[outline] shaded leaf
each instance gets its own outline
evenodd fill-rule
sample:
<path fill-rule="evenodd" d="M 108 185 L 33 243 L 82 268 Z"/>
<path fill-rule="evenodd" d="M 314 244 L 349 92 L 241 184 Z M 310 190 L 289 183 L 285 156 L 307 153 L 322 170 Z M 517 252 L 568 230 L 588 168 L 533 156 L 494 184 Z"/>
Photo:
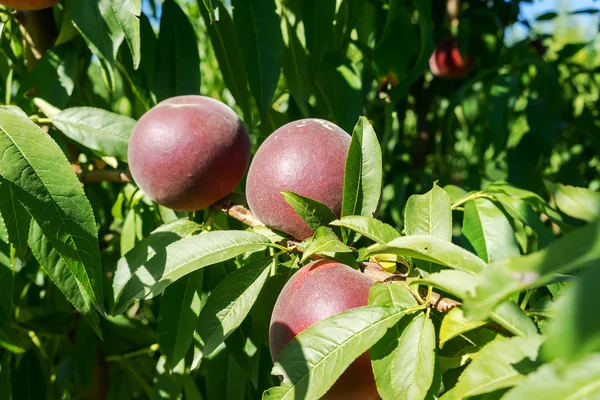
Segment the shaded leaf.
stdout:
<path fill-rule="evenodd" d="M 73 273 L 67 266 L 65 262 L 44 234 L 39 226 L 36 222 L 32 221 L 29 233 L 29 241 L 32 253 L 52 281 L 65 297 L 85 319 L 97 335 L 101 337 L 102 333 L 100 327 L 100 319 L 96 310 L 86 291 L 81 286 L 76 279 Z"/>
<path fill-rule="evenodd" d="M 288 18 L 285 19 L 287 30 L 287 34 L 288 42 L 284 52 L 283 67 L 283 72 L 290 90 L 303 116 L 308 117 L 310 113 L 308 109 L 308 102 L 311 92 L 311 81 L 308 74 L 308 57 L 305 50 L 297 36 L 296 30 L 291 25 Z"/>
<path fill-rule="evenodd" d="M 134 69 L 137 69 L 140 63 L 141 55 L 141 45 L 140 22 L 139 17 L 141 13 L 141 0 L 109 0 L 113 12 L 117 21 L 123 32 L 126 41 L 133 57 L 133 65 Z"/>
<path fill-rule="evenodd" d="M 250 311 L 257 299 L 269 275 L 272 260 L 261 260 L 254 263 L 243 266 L 226 277 L 211 293 L 202 309 L 196 330 L 202 344 L 200 348 L 203 357 L 207 356 L 213 352 L 233 331 L 239 327 Z"/>
<path fill-rule="evenodd" d="M 65 110 L 56 115 L 52 120 L 53 124 L 65 134 L 69 138 L 94 151 L 98 152 L 104 156 L 113 156 L 122 161 L 127 162 L 127 150 L 129 138 L 137 122 L 131 118 L 97 108 L 87 107 L 74 107 Z"/>
<path fill-rule="evenodd" d="M 182 358 L 184 358 L 192 342 L 194 332 L 200 313 L 202 302 L 200 297 L 202 292 L 203 276 L 204 271 L 200 270 L 189 274 L 176 281 L 164 291 L 160 305 L 157 333 L 161 352 L 165 355 L 167 364 L 174 368 Z"/>
<path fill-rule="evenodd" d="M 15 400 L 37 400 L 47 398 L 47 385 L 46 377 L 39 358 L 33 349 L 23 355 L 12 375 L 12 395 Z"/>
<path fill-rule="evenodd" d="M 156 97 L 159 102 L 168 98 L 181 95 L 200 94 L 200 59 L 196 34 L 188 17 L 176 2 L 172 0 L 166 0 L 163 5 L 157 47 L 156 68 L 154 85 Z"/>
<path fill-rule="evenodd" d="M 28 212 L 18 199 L 15 188 L 10 185 L 12 184 L 0 178 L 0 210 L 8 236 L 9 241 L 15 249 L 18 257 L 24 260 L 27 250 L 27 242 L 31 217 Z"/>
<path fill-rule="evenodd" d="M 333 35 L 333 26 L 336 10 L 336 0 L 306 0 L 299 3 L 300 5 L 306 40 L 306 47 L 311 56 L 311 70 L 313 74 L 318 70 L 331 43 Z"/>
<path fill-rule="evenodd" d="M 444 316 L 440 329 L 439 337 L 440 347 L 450 340 L 464 333 L 482 326 L 485 325 L 485 322 L 473 320 L 468 320 L 464 315 L 462 309 L 458 308 L 453 308 L 449 313 Z"/>
<path fill-rule="evenodd" d="M 284 48 L 280 20 L 276 12 L 276 5 L 274 0 L 233 0 L 234 12 L 234 21 L 242 51 L 244 61 L 248 75 L 250 88 L 255 98 L 261 116 L 265 115 L 269 109 L 276 89 L 282 67 Z"/>
<path fill-rule="evenodd" d="M 282 191 L 281 193 L 284 199 L 302 219 L 309 227 L 312 231 L 316 231 L 321 226 L 326 225 L 337 219 L 336 215 L 330 210 L 328 206 L 316 200 L 306 197 L 297 194 L 289 191 Z"/>

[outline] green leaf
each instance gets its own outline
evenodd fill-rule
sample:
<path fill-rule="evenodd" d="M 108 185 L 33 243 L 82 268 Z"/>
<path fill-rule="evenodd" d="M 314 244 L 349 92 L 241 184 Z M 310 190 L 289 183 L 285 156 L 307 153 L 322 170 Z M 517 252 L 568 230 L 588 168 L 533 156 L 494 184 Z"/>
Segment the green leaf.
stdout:
<path fill-rule="evenodd" d="M 175 282 L 164 291 L 161 301 L 158 319 L 158 341 L 161 351 L 165 356 L 168 364 L 173 368 L 184 358 L 192 342 L 202 303 L 201 297 L 204 270 L 199 270 L 187 275 Z"/>
<path fill-rule="evenodd" d="M 126 265 L 115 273 L 115 280 L 119 278 L 119 284 L 123 289 L 119 291 L 115 290 L 115 309 L 120 310 L 135 298 L 151 298 L 161 293 L 166 287 L 180 278 L 192 272 L 210 265 L 230 259 L 250 251 L 255 251 L 270 245 L 269 239 L 255 233 L 240 231 L 212 231 L 178 240 L 168 245 L 134 271 L 129 270 Z"/>
<path fill-rule="evenodd" d="M 63 108 L 67 105 L 75 87 L 77 76 L 77 55 L 76 48 L 70 44 L 66 44 L 53 48 L 47 51 L 43 56 L 35 65 L 32 71 L 28 73 L 21 83 L 19 94 L 25 98 L 29 98 L 33 95 L 38 98 L 42 98 L 56 107 Z"/>
<path fill-rule="evenodd" d="M 303 256 L 301 261 L 303 262 L 314 254 L 335 253 L 351 253 L 352 251 L 349 247 L 339 240 L 338 236 L 334 233 L 332 229 L 324 226 L 317 229 L 312 239 L 304 250 Z"/>
<path fill-rule="evenodd" d="M 465 317 L 462 309 L 458 308 L 453 308 L 449 313 L 444 316 L 440 329 L 440 347 L 450 340 L 464 333 L 482 326 L 485 325 L 485 322 L 474 320 L 469 320 Z"/>
<path fill-rule="evenodd" d="M 66 5 L 72 17 L 73 24 L 77 29 L 85 40 L 92 53 L 99 59 L 104 80 L 109 90 L 114 89 L 115 83 L 115 79 L 113 67 L 115 54 L 120 44 L 119 38 L 111 36 L 111 28 L 101 12 L 100 6 L 106 12 L 108 0 L 80 0 L 78 1 L 68 1 Z"/>
<path fill-rule="evenodd" d="M 10 255 L 10 245 L 2 239 L 0 234 L 0 327 L 6 322 L 11 320 L 13 315 L 13 268 Z M 0 214 L 0 232 L 2 227 L 2 218 Z"/>
<path fill-rule="evenodd" d="M 70 269 L 69 269 L 64 261 L 45 235 L 40 227 L 36 222 L 32 221 L 29 233 L 29 243 L 33 254 L 49 277 L 59 290 L 63 293 L 65 297 L 85 319 L 98 336 L 102 337 L 100 325 L 100 318 L 88 294 L 81 286 Z"/>
<path fill-rule="evenodd" d="M 141 268 L 156 255 L 160 258 L 164 258 L 165 252 L 165 248 L 169 245 L 183 238 L 188 237 L 202 229 L 200 225 L 187 219 L 179 219 L 158 228 L 123 256 L 117 263 L 113 281 L 114 302 L 113 315 L 119 314 L 125 311 L 128 302 L 119 300 L 122 295 L 128 296 L 136 296 L 128 290 L 135 285 L 128 285 L 136 273 Z"/>
<path fill-rule="evenodd" d="M 463 233 L 481 258 L 488 263 L 491 263 L 512 256 L 518 256 L 520 253 L 512 228 L 508 220 L 502 211 L 492 201 L 482 198 L 478 198 L 465 203 L 464 212 Z"/>
<path fill-rule="evenodd" d="M 456 270 L 471 273 L 478 273 L 486 269 L 487 264 L 475 255 L 464 249 L 450 242 L 431 236 L 419 235 L 396 238 L 385 245 L 375 245 L 365 257 L 376 254 L 393 254 L 411 257 L 440 264 Z"/>
<path fill-rule="evenodd" d="M 552 363 L 541 366 L 538 370 L 530 374 L 517 386 L 504 395 L 503 399 L 508 400 L 515 400 L 539 398 L 543 398 L 549 400 L 563 400 L 565 399 L 574 400 L 597 399 L 600 394 L 600 355 L 596 354 L 588 357 L 576 363 L 566 364 L 558 360 Z"/>
<path fill-rule="evenodd" d="M 196 34 L 188 17 L 176 2 L 172 0 L 166 0 L 163 5 L 160 23 L 160 28 L 157 45 L 156 69 L 154 86 L 157 99 L 159 101 L 176 96 L 194 94 L 200 94 L 200 59 Z"/>
<path fill-rule="evenodd" d="M 4 348 L 13 353 L 17 354 L 24 353 L 30 345 L 30 341 L 21 333 L 15 331 L 9 327 L 0 327 L 0 347 Z"/>
<path fill-rule="evenodd" d="M 474 297 L 469 295 L 465 300 L 465 310 L 468 317 L 481 319 L 486 317 L 495 306 L 512 295 L 526 289 L 547 284 L 554 278 L 555 274 L 565 274 L 585 266 L 592 265 L 600 259 L 600 219 L 584 227 L 570 233 L 554 242 L 544 249 L 526 256 L 505 259 L 486 269 L 480 276 Z"/>
<path fill-rule="evenodd" d="M 407 201 L 404 213 L 405 225 L 406 234 L 410 236 L 415 235 L 427 235 L 436 237 L 450 242 L 452 238 L 452 217 L 450 199 L 447 193 L 435 183 L 430 191 L 423 195 L 412 195 Z"/>
<path fill-rule="evenodd" d="M 203 357 L 207 356 L 223 343 L 232 332 L 240 326 L 250 311 L 257 299 L 269 275 L 272 260 L 261 260 L 251 264 L 243 266 L 226 277 L 211 293 L 202 309 L 196 330 L 200 338 L 202 345 L 200 349 Z"/>
<path fill-rule="evenodd" d="M 77 324 L 76 329 L 73 348 L 73 368 L 75 381 L 83 396 L 90 394 L 90 391 L 96 366 L 97 354 L 96 344 L 92 332 L 86 324 Z"/>
<path fill-rule="evenodd" d="M 380 221 L 380 220 L 367 216 L 347 216 L 338 220 L 332 221 L 329 225 L 345 227 L 359 233 L 368 238 L 378 243 L 383 244 L 387 243 L 401 236 L 393 227 Z"/>
<path fill-rule="evenodd" d="M 61 112 L 52 119 L 53 124 L 69 138 L 94 151 L 98 152 L 104 156 L 113 156 L 122 161 L 127 162 L 127 150 L 129 138 L 137 122 L 131 118 L 100 109 L 89 107 L 72 107 Z"/>
<path fill-rule="evenodd" d="M 284 51 L 283 66 L 283 73 L 291 93 L 303 116 L 307 117 L 311 114 L 308 108 L 308 102 L 311 92 L 311 82 L 308 72 L 308 57 L 305 50 L 297 36 L 296 30 L 291 24 L 288 18 L 285 19 L 287 30 L 287 45 Z"/>
<path fill-rule="evenodd" d="M 233 16 L 244 61 L 248 75 L 250 87 L 255 98 L 261 116 L 265 115 L 271 106 L 271 102 L 277 86 L 282 67 L 284 48 L 280 20 L 276 12 L 276 5 L 274 0 L 232 0 L 234 8 Z"/>
<path fill-rule="evenodd" d="M 470 193 L 456 185 L 446 185 L 443 189 L 445 190 L 449 197 L 451 202 L 451 204 L 453 204 L 465 198 L 469 195 L 469 194 Z"/>
<path fill-rule="evenodd" d="M 542 349 L 542 353 L 546 359 L 562 358 L 567 361 L 579 359 L 588 354 L 600 351 L 600 317 L 596 309 L 596 301 L 598 289 L 598 282 L 600 282 L 600 267 L 594 265 L 583 272 L 579 278 L 567 288 L 564 294 L 560 298 L 553 318 L 550 322 L 546 332 L 548 337 Z"/>
<path fill-rule="evenodd" d="M 498 336 L 491 342 L 485 345 L 479 352 L 471 354 L 472 361 L 463 372 L 454 388 L 448 394 L 441 397 L 441 399 L 450 398 L 456 398 L 460 399 L 487 393 L 516 385 L 525 380 L 525 375 L 515 368 L 515 364 L 523 361 L 527 358 L 532 361 L 536 360 L 539 347 L 543 341 L 543 336 L 537 335 L 536 336 L 507 338 Z"/>
<path fill-rule="evenodd" d="M 250 105 L 250 93 L 248 89 L 248 76 L 244 64 L 244 60 L 241 47 L 237 37 L 236 29 L 231 16 L 224 5 L 219 3 L 219 20 L 214 20 L 205 9 L 201 7 L 201 12 L 204 19 L 207 31 L 225 83 L 227 87 L 235 99 L 242 111 L 246 120 L 250 121 L 252 116 Z"/>
<path fill-rule="evenodd" d="M 381 194 L 383 173 L 381 149 L 376 135 L 370 123 L 366 117 L 360 117 L 358 122 L 354 129 L 345 167 L 343 196 L 341 217 L 359 215 L 372 217 L 376 215 Z"/>
<path fill-rule="evenodd" d="M 417 279 L 411 282 L 432 286 L 461 299 L 467 298 L 474 292 L 477 281 L 477 277 L 461 271 L 447 270 L 443 270 L 437 273 L 430 274 L 427 278 Z M 516 304 L 507 300 L 497 305 L 490 315 L 491 319 L 512 333 L 519 336 L 528 336 L 535 335 L 538 331 L 536 326 L 527 315 Z M 483 319 L 478 320 L 483 322 Z"/>
<path fill-rule="evenodd" d="M 110 5 L 116 19 L 124 34 L 125 39 L 131 52 L 133 59 L 133 65 L 134 69 L 137 69 L 140 63 L 141 57 L 141 45 L 140 22 L 139 17 L 141 14 L 141 0 L 109 0 Z"/>
<path fill-rule="evenodd" d="M 337 219 L 336 215 L 330 210 L 328 206 L 316 200 L 306 197 L 297 194 L 289 191 L 282 191 L 281 193 L 284 199 L 294 210 L 310 228 L 314 232 L 320 227 L 328 224 Z"/>
<path fill-rule="evenodd" d="M 11 184 L 0 177 L 0 213 L 3 218 L 9 241 L 15 249 L 18 257 L 23 261 L 27 252 L 27 242 L 31 217 L 28 212 L 18 199 L 15 188 L 11 186 Z"/>
<path fill-rule="evenodd" d="M 0 356 L 0 393 L 6 393 L 6 400 L 13 400 L 12 396 L 11 379 L 12 370 L 11 365 L 12 357 L 11 353 L 6 352 Z"/>
<path fill-rule="evenodd" d="M 102 272 L 96 226 L 91 206 L 70 164 L 57 144 L 41 129 L 27 118 L 0 109 L 0 147 L 2 154 L 0 161 L 0 174 L 16 189 L 17 197 L 40 226 L 46 236 L 64 260 L 77 282 L 87 294 L 94 305 L 103 313 Z"/>
<path fill-rule="evenodd" d="M 551 231 L 541 222 L 540 217 L 526 202 L 520 199 L 509 196 L 502 193 L 497 193 L 493 195 L 500 203 L 504 210 L 513 218 L 530 227 L 537 235 L 540 249 L 544 247 L 554 240 L 554 237 Z"/>
<path fill-rule="evenodd" d="M 47 378 L 38 356 L 34 350 L 30 350 L 21 357 L 16 368 L 12 374 L 12 395 L 15 400 L 38 400 L 47 398 Z"/>
<path fill-rule="evenodd" d="M 413 318 L 408 321 L 402 320 L 389 330 L 387 334 L 371 349 L 371 357 L 373 361 L 373 368 L 378 389 L 383 399 L 424 399 L 432 383 L 434 370 L 436 341 L 435 336 L 435 330 L 432 322 L 424 313 L 420 312 Z"/>
<path fill-rule="evenodd" d="M 591 190 L 586 188 L 557 184 L 545 183 L 551 188 L 555 196 L 556 204 L 559 209 L 566 214 L 574 218 L 590 222 L 600 217 L 600 193 Z"/>
<path fill-rule="evenodd" d="M 385 76 L 389 73 L 393 73 L 400 80 L 406 77 L 409 68 L 416 52 L 419 39 L 416 34 L 415 28 L 411 21 L 411 12 L 408 8 L 408 3 L 404 3 L 399 1 L 392 1 L 387 12 L 387 18 L 383 27 L 381 37 L 374 49 L 373 60 L 378 70 L 379 76 Z M 401 36 L 405 44 L 402 47 L 402 51 L 398 51 L 398 44 L 397 40 Z"/>
<path fill-rule="evenodd" d="M 306 40 L 306 46 L 311 56 L 311 71 L 313 74 L 318 70 L 331 43 L 333 35 L 333 26 L 336 10 L 336 0 L 303 0 L 300 5 Z"/>
<path fill-rule="evenodd" d="M 270 389 L 263 395 L 263 399 L 287 399 L 302 398 L 316 399 L 324 395 L 334 383 L 355 359 L 366 351 L 383 337 L 389 327 L 393 326 L 402 316 L 404 312 L 394 310 L 390 307 L 374 306 L 365 306 L 346 311 L 324 319 L 310 326 L 296 336 L 283 350 L 279 356 L 272 371 L 272 375 L 279 375 L 283 377 L 282 387 Z"/>

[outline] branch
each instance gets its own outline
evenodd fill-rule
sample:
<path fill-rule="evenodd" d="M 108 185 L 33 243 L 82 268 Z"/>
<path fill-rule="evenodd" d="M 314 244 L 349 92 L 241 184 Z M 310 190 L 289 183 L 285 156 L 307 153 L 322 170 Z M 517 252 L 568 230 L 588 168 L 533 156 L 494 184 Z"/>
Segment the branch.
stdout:
<path fill-rule="evenodd" d="M 253 228 L 258 225 L 264 225 L 250 210 L 240 205 L 234 203 L 228 199 L 223 199 L 218 201 L 211 206 L 214 210 L 218 210 L 223 212 L 243 223 Z"/>
<path fill-rule="evenodd" d="M 80 165 L 76 164 L 72 164 L 72 167 L 81 182 L 85 184 L 90 183 L 97 183 L 106 181 L 108 182 L 123 183 L 127 183 L 131 182 L 131 176 L 128 170 L 123 170 L 108 169 L 96 170 L 83 170 Z"/>

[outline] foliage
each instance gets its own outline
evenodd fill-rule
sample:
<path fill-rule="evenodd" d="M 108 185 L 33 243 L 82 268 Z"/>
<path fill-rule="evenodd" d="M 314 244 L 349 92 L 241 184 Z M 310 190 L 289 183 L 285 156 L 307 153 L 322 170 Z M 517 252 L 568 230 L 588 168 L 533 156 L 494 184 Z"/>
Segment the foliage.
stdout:
<path fill-rule="evenodd" d="M 0 7 L 0 148 L 0 397 L 11 399 L 79 398 L 312 399 L 323 395 L 354 359 L 370 349 L 374 375 L 382 399 L 467 398 L 590 398 L 600 396 L 600 321 L 595 296 L 600 280 L 600 112 L 599 108 L 600 66 L 590 43 L 564 43 L 561 37 L 539 34 L 518 16 L 521 2 L 464 0 L 457 19 L 441 1 L 358 0 L 63 0 L 49 10 L 19 12 Z M 131 182 L 127 172 L 127 141 L 137 119 L 159 101 L 172 96 L 203 93 L 232 106 L 249 129 L 254 151 L 275 128 L 304 117 L 322 117 L 353 133 L 345 171 L 342 214 L 338 219 L 326 205 L 289 191 L 281 194 L 316 234 L 299 244 L 270 229 L 216 206 L 191 213 L 176 212 L 155 204 Z M 321 320 L 298 335 L 273 363 L 268 348 L 269 318 L 279 291 L 297 268 L 316 257 L 336 259 L 359 269 L 367 262 L 381 262 L 387 281 L 373 285 L 368 305 Z M 466 79 L 445 80 L 434 77 L 426 65 L 435 43 L 453 34 L 477 65 Z M 504 32 L 515 24 L 526 25 L 530 37 L 509 43 Z M 244 205 L 243 184 L 226 200 Z M 537 19 L 548 22 L 559 14 L 547 13 Z M 597 14 L 597 10 L 576 10 L 574 14 Z"/>

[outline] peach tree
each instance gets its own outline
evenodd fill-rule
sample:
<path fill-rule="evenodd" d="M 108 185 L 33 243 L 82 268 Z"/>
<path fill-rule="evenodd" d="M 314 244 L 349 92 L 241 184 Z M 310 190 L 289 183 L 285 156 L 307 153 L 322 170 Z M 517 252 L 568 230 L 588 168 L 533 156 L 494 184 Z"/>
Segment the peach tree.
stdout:
<path fill-rule="evenodd" d="M 520 11 L 530 1 L 428 0 L 0 0 L 0 255 L 0 399 L 435 399 L 584 399 L 600 397 L 600 320 L 595 295 L 600 286 L 600 146 L 598 139 L 600 64 L 593 40 L 568 38 L 558 28 L 550 34 L 542 28 L 556 19 L 598 14 L 596 8 L 549 12 L 527 20 Z M 527 32 L 517 38 L 516 26 Z"/>

